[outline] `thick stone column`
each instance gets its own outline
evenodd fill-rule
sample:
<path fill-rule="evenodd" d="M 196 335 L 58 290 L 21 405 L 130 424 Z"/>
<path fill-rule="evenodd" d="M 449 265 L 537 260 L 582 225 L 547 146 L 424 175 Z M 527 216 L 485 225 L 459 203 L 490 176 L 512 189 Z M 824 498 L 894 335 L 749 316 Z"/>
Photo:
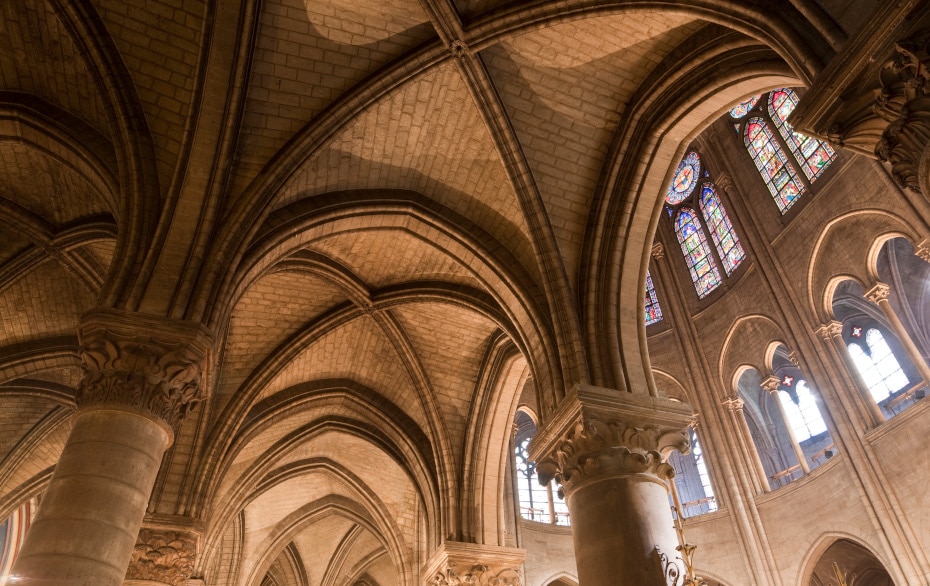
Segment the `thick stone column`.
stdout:
<path fill-rule="evenodd" d="M 197 325 L 113 311 L 100 311 L 85 316 L 79 332 L 85 373 L 78 394 L 72 430 L 12 572 L 17 584 L 36 585 L 56 584 L 105 586 L 122 584 L 165 450 L 173 440 L 173 430 L 193 407 L 203 399 L 202 370 L 210 339 Z"/>
<path fill-rule="evenodd" d="M 457 586 L 461 585 L 490 586 L 524 586 L 523 566 L 525 559 L 525 550 L 507 547 L 484 545 L 463 542 L 445 541 L 437 550 L 427 563 L 422 574 L 423 582 L 429 586 Z"/>
<path fill-rule="evenodd" d="M 675 547 L 679 545 L 669 504 L 667 483 L 675 472 L 665 460 L 673 450 L 687 451 L 690 447 L 686 428 L 693 417 L 691 406 L 679 402 L 579 384 L 564 401 L 551 420 L 538 432 L 531 445 L 531 457 L 536 461 L 541 483 L 556 477 L 564 492 L 571 516 L 579 581 L 585 586 L 666 586 L 671 576 L 679 576 L 684 569 Z"/>

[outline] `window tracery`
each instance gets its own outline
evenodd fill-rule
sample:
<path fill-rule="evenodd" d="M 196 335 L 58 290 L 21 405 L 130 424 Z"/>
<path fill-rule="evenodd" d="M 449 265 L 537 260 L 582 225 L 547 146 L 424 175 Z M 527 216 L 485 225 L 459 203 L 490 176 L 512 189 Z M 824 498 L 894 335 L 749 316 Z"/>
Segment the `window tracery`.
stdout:
<path fill-rule="evenodd" d="M 799 101 L 795 92 L 787 87 L 771 91 L 768 103 L 769 113 L 780 133 L 808 179 L 812 182 L 826 169 L 835 157 L 835 150 L 827 143 L 818 139 L 797 133 L 787 121 L 788 116 L 795 108 Z"/>
<path fill-rule="evenodd" d="M 745 257 L 745 253 L 733 228 L 728 216 L 721 203 L 713 183 L 703 183 L 700 201 L 701 211 L 717 250 L 727 276 L 733 273 Z"/>
<path fill-rule="evenodd" d="M 865 349 L 860 343 L 850 342 L 847 347 L 854 362 L 876 403 L 881 403 L 894 394 L 907 387 L 910 382 L 881 332 L 876 328 L 869 328 L 865 334 Z M 861 327 L 857 337 L 854 330 L 851 335 L 857 338 L 861 337 Z"/>
<path fill-rule="evenodd" d="M 666 194 L 667 207 L 673 220 L 674 230 L 699 299 L 704 297 L 721 285 L 722 277 L 719 266 L 723 265 L 726 276 L 731 275 L 746 256 L 708 170 L 703 168 L 697 151 L 691 151 L 684 158 L 678 167 Z M 710 235 L 717 253 L 716 258 L 708 244 L 705 232 Z"/>
<path fill-rule="evenodd" d="M 645 325 L 651 325 L 660 321 L 664 318 L 658 300 L 654 285 L 651 277 L 651 273 L 647 270 L 646 281 L 646 289 L 644 309 L 645 315 Z"/>
<path fill-rule="evenodd" d="M 751 157 L 782 214 L 788 211 L 801 195 L 805 188 L 781 147 L 776 141 L 767 123 L 760 117 L 753 117 L 747 122 L 745 130 L 745 143 Z"/>

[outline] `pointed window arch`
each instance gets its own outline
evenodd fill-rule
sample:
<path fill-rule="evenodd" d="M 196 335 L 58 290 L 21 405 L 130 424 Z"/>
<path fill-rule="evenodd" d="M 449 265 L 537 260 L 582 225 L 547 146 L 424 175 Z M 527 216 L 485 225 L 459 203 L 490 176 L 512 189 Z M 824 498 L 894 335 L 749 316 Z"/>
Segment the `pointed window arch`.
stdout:
<path fill-rule="evenodd" d="M 797 106 L 799 99 L 793 90 L 786 88 L 771 91 L 768 103 L 769 114 L 792 153 L 797 160 L 808 179 L 812 182 L 826 169 L 836 156 L 835 150 L 826 142 L 797 133 L 787 121 L 788 116 Z"/>
<path fill-rule="evenodd" d="M 781 389 L 778 394 L 783 406 L 788 421 L 786 422 L 792 429 L 798 442 L 804 442 L 810 438 L 826 432 L 827 428 L 819 409 L 816 399 L 804 380 L 797 381 L 795 388 L 796 400 L 787 392 Z"/>
<path fill-rule="evenodd" d="M 880 403 L 893 394 L 908 386 L 909 381 L 880 331 L 876 328 L 870 328 L 865 335 L 868 354 L 858 343 L 852 342 L 847 345 L 854 362 L 876 403 Z"/>
<path fill-rule="evenodd" d="M 745 253 L 735 232 L 713 184 L 708 182 L 703 184 L 701 193 L 700 204 L 701 211 L 712 238 L 725 271 L 728 277 L 736 269 L 745 257 Z"/>
<path fill-rule="evenodd" d="M 716 511 L 718 507 L 710 478 L 702 447 L 696 431 L 692 427 L 689 431 L 691 443 L 691 453 L 684 455 L 675 451 L 669 457 L 669 462 L 674 468 L 676 473 L 673 480 L 681 501 L 683 517 L 690 517 Z"/>
<path fill-rule="evenodd" d="M 721 283 L 720 272 L 708 246 L 696 214 L 691 208 L 683 208 L 678 211 L 675 223 L 675 231 L 690 272 L 697 294 L 701 299 L 718 287 Z"/>
<path fill-rule="evenodd" d="M 654 285 L 651 277 L 651 273 L 647 270 L 646 281 L 645 310 L 645 325 L 651 325 L 660 321 L 664 318 L 658 301 Z"/>
<path fill-rule="evenodd" d="M 765 120 L 760 117 L 752 117 L 746 124 L 744 140 L 747 149 L 780 210 L 783 215 L 795 202 L 803 191 L 804 187 L 795 170 L 782 149 L 777 143 L 771 130 Z"/>

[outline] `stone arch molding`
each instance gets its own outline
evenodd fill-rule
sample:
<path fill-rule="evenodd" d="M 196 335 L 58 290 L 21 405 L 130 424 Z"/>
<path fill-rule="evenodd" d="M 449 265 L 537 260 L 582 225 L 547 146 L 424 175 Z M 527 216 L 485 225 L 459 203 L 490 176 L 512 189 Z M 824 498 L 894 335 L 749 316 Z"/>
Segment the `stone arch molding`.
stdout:
<path fill-rule="evenodd" d="M 844 280 L 853 280 L 861 284 L 866 289 L 877 280 L 876 262 L 881 247 L 889 238 L 904 237 L 912 243 L 920 241 L 919 230 L 903 217 L 884 211 L 869 210 L 850 212 L 835 218 L 826 224 L 816 241 L 809 261 L 806 281 L 808 301 L 811 314 L 817 317 L 820 324 L 832 320 L 832 302 L 836 286 Z M 863 248 L 862 241 L 866 241 L 870 244 Z"/>
<path fill-rule="evenodd" d="M 866 550 L 877 559 L 888 572 L 892 572 L 893 565 L 889 564 L 886 556 L 882 554 L 865 539 L 845 532 L 831 531 L 823 533 L 811 543 L 811 547 L 806 548 L 806 554 L 799 565 L 798 584 L 810 584 L 816 566 L 825 552 L 833 545 L 842 540 L 850 541 Z"/>
<path fill-rule="evenodd" d="M 721 388 L 736 389 L 739 378 L 747 368 L 753 368 L 762 375 L 770 368 L 773 349 L 779 345 L 788 346 L 784 330 L 771 317 L 761 314 L 751 314 L 737 319 L 731 326 L 722 345 L 718 364 Z"/>

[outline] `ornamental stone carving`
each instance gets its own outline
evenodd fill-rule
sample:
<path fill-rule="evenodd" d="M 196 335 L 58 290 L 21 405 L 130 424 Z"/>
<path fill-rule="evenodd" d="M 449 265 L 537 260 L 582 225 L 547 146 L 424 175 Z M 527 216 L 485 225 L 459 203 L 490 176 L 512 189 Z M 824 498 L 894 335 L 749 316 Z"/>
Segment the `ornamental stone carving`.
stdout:
<path fill-rule="evenodd" d="M 923 30 L 895 44 L 893 56 L 885 64 L 880 74 L 881 89 L 873 107 L 875 114 L 889 123 L 876 147 L 876 154 L 880 159 L 890 163 L 892 174 L 900 186 L 920 192 L 920 161 L 924 151 L 930 143 L 930 99 L 927 95 L 930 88 L 925 73 L 930 62 L 928 58 L 928 43 L 930 39 L 930 31 Z"/>
<path fill-rule="evenodd" d="M 456 567 L 449 565 L 442 571 L 435 574 L 428 583 L 431 586 L 456 586 L 465 585 L 488 586 L 523 586 L 523 580 L 522 571 L 518 568 L 505 568 L 496 572 L 492 571 L 489 566 L 482 564 L 472 564 L 471 566 L 463 565 Z"/>
<path fill-rule="evenodd" d="M 925 10 L 917 10 L 919 0 L 902 0 L 879 3 L 867 22 L 819 75 L 817 82 L 803 98 L 788 120 L 798 132 L 827 139 L 833 144 L 889 163 L 893 177 L 900 186 L 921 193 L 928 188 L 928 161 L 930 157 L 930 81 L 926 72 L 930 61 L 930 21 Z"/>
<path fill-rule="evenodd" d="M 84 322 L 81 329 L 81 353 L 84 374 L 78 392 L 77 402 L 79 407 L 99 405 L 120 405 L 145 413 L 176 427 L 197 404 L 204 400 L 203 368 L 207 353 L 206 339 L 200 331 L 183 322 L 180 326 L 172 328 L 175 324 L 159 321 L 156 327 L 153 323 L 126 324 L 139 318 L 116 320 L 109 314 L 102 319 L 96 314 L 93 319 Z"/>
<path fill-rule="evenodd" d="M 663 479 L 674 477 L 674 469 L 667 463 L 665 455 L 676 449 L 686 453 L 689 449 L 689 438 L 683 430 L 663 429 L 654 425 L 639 426 L 618 420 L 606 421 L 595 417 L 591 417 L 577 424 L 564 438 L 555 454 L 537 463 L 537 470 L 541 484 L 546 484 L 555 477 L 566 493 L 594 478 L 606 475 L 648 473 Z"/>
<path fill-rule="evenodd" d="M 878 304 L 880 301 L 887 300 L 890 292 L 890 286 L 884 283 L 878 282 L 874 286 L 864 293 L 864 297 L 873 303 Z"/>
<path fill-rule="evenodd" d="M 728 397 L 722 401 L 723 406 L 727 409 L 731 411 L 741 411 L 744 406 L 744 402 L 741 398 L 737 397 Z"/>
<path fill-rule="evenodd" d="M 197 549 L 196 538 L 191 534 L 175 531 L 143 528 L 139 534 L 126 575 L 126 580 L 140 580 L 153 581 L 176 586 L 182 586 L 193 573 Z"/>
<path fill-rule="evenodd" d="M 835 321 L 831 321 L 822 325 L 815 330 L 815 332 L 820 338 L 826 342 L 831 342 L 836 338 L 841 337 L 843 326 L 841 322 Z"/>
<path fill-rule="evenodd" d="M 574 391 L 547 430 L 538 434 L 531 445 L 541 483 L 545 484 L 554 478 L 560 483 L 564 493 L 569 493 L 593 480 L 609 476 L 645 474 L 663 482 L 674 475 L 674 469 L 665 461 L 672 451 L 689 452 L 690 444 L 687 428 L 695 419 L 689 405 L 673 401 L 583 386 Z M 560 428 L 562 433 L 555 434 L 552 430 Z"/>
<path fill-rule="evenodd" d="M 526 553 L 523 549 L 500 546 L 485 545 L 466 542 L 446 541 L 440 545 L 425 565 L 423 575 L 423 582 L 429 586 L 458 586 L 463 585 L 486 586 L 524 586 L 523 568 Z"/>

